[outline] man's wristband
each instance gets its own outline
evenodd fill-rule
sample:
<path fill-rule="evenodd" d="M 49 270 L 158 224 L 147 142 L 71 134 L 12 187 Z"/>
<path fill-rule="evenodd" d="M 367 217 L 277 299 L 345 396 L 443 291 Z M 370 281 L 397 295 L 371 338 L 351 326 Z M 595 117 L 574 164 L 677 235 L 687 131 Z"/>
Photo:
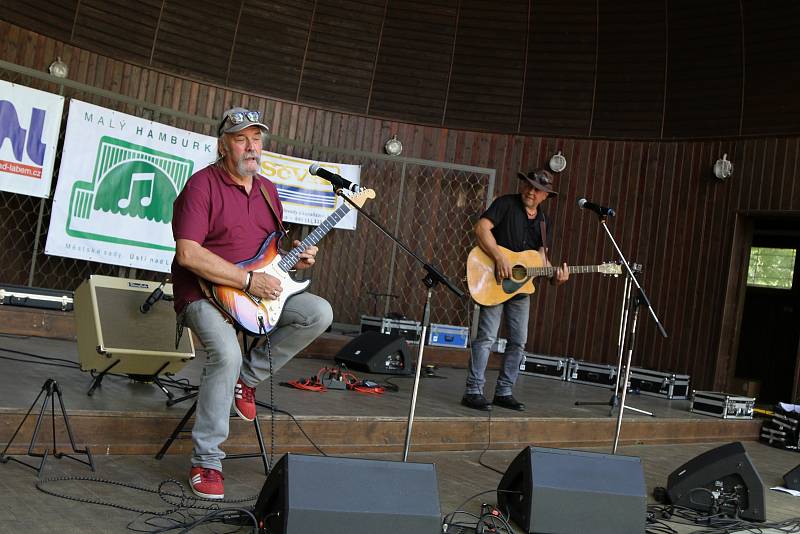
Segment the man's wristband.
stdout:
<path fill-rule="evenodd" d="M 252 280 L 253 272 L 248 270 L 247 274 L 246 281 L 245 285 L 243 289 L 246 292 L 250 290 L 250 288 Z"/>

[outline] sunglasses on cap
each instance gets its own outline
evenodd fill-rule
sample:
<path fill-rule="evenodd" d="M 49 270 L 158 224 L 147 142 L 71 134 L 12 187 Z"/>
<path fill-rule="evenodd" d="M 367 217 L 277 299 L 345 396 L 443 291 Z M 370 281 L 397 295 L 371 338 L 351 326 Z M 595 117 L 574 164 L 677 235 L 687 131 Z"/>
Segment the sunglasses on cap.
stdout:
<path fill-rule="evenodd" d="M 235 111 L 226 113 L 218 129 L 218 135 L 222 133 L 223 128 L 228 120 L 234 126 L 241 124 L 246 120 L 252 123 L 258 123 L 262 114 L 258 111 L 253 111 L 247 110 L 245 111 Z"/>

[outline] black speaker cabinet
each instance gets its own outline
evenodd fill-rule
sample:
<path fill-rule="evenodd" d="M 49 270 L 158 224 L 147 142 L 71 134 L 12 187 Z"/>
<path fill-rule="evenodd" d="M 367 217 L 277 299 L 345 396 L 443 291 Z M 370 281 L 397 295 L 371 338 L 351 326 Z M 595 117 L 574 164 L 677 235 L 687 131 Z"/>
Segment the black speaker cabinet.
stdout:
<path fill-rule="evenodd" d="M 85 371 L 101 371 L 117 362 L 109 371 L 133 375 L 155 376 L 169 372 L 175 373 L 194 357 L 195 353 L 190 331 L 185 329 L 179 345 L 175 349 L 175 332 L 176 318 L 172 303 L 162 300 L 153 304 L 147 313 L 140 313 L 140 307 L 160 284 L 156 282 L 92 275 L 75 292 L 74 303 L 77 331 L 77 340 L 81 369 Z M 166 284 L 163 291 L 167 296 L 172 294 L 171 284 Z"/>
<path fill-rule="evenodd" d="M 342 348 L 335 356 L 335 361 L 348 367 L 349 369 L 378 374 L 411 374 L 411 362 L 408 345 L 405 339 L 399 336 L 371 331 L 367 331 L 355 338 Z"/>
<path fill-rule="evenodd" d="M 497 501 L 500 509 L 527 533 L 570 534 L 585 532 L 596 534 L 644 533 L 646 518 L 646 491 L 643 471 L 640 458 L 560 449 L 527 447 L 511 462 L 498 487 Z"/>
<path fill-rule="evenodd" d="M 254 509 L 255 518 L 272 534 L 373 534 L 383 532 L 426 534 L 437 534 L 441 532 L 441 517 L 436 473 L 434 464 L 425 464 L 286 454 L 275 465 L 262 488 Z"/>
<path fill-rule="evenodd" d="M 784 483 L 784 487 L 794 490 L 800 491 L 800 463 L 798 466 L 786 473 L 783 477 Z"/>
<path fill-rule="evenodd" d="M 671 473 L 668 478 L 667 493 L 672 504 L 689 508 L 699 511 L 718 513 L 753 521 L 764 521 L 766 516 L 764 486 L 741 442 L 733 442 L 698 455 Z M 715 497 L 713 493 L 720 493 L 720 497 Z"/>

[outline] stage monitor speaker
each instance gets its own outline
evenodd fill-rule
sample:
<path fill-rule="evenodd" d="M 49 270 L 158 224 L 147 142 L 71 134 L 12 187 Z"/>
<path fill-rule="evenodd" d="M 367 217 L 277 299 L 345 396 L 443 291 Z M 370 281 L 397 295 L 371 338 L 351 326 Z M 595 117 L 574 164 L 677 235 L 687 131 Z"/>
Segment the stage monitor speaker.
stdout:
<path fill-rule="evenodd" d="M 800 491 L 800 464 L 788 472 L 783 476 L 784 486 L 789 489 Z"/>
<path fill-rule="evenodd" d="M 399 336 L 371 331 L 367 331 L 355 338 L 342 348 L 335 356 L 335 361 L 348 367 L 349 369 L 378 374 L 411 374 L 411 361 L 408 345 L 405 339 Z"/>
<path fill-rule="evenodd" d="M 254 509 L 255 519 L 272 534 L 372 534 L 386 532 L 425 534 L 441 534 L 441 519 L 436 472 L 434 464 L 426 464 L 286 454 L 275 465 L 262 488 Z"/>
<path fill-rule="evenodd" d="M 77 288 L 74 299 L 78 348 L 82 371 L 101 371 L 116 363 L 108 372 L 153 377 L 166 373 L 175 373 L 194 357 L 195 353 L 190 331 L 185 329 L 177 349 L 175 348 L 176 328 L 176 316 L 171 302 L 161 300 L 154 303 L 146 314 L 139 310 L 160 283 L 156 282 L 92 275 Z M 172 296 L 172 284 L 166 284 L 163 290 L 166 296 Z"/>
<path fill-rule="evenodd" d="M 671 503 L 706 513 L 721 514 L 753 521 L 766 521 L 764 484 L 753 465 L 741 442 L 734 442 L 705 452 L 688 461 L 668 476 L 667 494 Z"/>
<path fill-rule="evenodd" d="M 646 525 L 646 492 L 643 470 L 640 458 L 560 449 L 526 447 L 510 464 L 498 485 L 497 506 L 527 533 L 570 534 L 589 531 L 594 534 L 644 533 Z"/>

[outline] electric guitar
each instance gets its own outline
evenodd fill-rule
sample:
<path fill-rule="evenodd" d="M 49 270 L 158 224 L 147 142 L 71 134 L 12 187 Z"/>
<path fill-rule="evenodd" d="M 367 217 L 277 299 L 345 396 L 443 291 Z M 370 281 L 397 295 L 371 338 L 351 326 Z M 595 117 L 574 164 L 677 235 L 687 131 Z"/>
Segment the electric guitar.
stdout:
<path fill-rule="evenodd" d="M 206 295 L 243 330 L 249 334 L 258 336 L 270 333 L 276 326 L 288 298 L 305 290 L 310 284 L 310 279 L 298 283 L 288 274 L 297 262 L 301 253 L 307 248 L 318 243 L 347 213 L 351 209 L 349 203 L 345 201 L 297 246 L 281 257 L 277 246 L 284 233 L 278 230 L 268 236 L 254 257 L 236 264 L 243 270 L 266 273 L 280 280 L 282 291 L 277 299 L 260 298 L 241 289 L 211 283 L 201 279 L 201 286 Z M 368 189 L 348 195 L 356 206 L 363 207 L 366 200 L 375 198 L 375 191 Z"/>
<path fill-rule="evenodd" d="M 467 261 L 467 281 L 470 294 L 477 303 L 486 306 L 493 306 L 506 301 L 518 294 L 532 294 L 535 290 L 533 279 L 540 276 L 553 277 L 556 268 L 545 266 L 541 256 L 536 250 L 529 250 L 521 252 L 514 252 L 503 247 L 499 247 L 503 254 L 512 263 L 512 270 L 511 277 L 503 280 L 498 284 L 495 273 L 495 261 L 480 248 L 476 246 L 470 251 Z M 569 274 L 590 273 L 598 273 L 617 276 L 622 274 L 621 266 L 613 263 L 605 263 L 600 265 L 580 266 L 568 266 Z"/>

